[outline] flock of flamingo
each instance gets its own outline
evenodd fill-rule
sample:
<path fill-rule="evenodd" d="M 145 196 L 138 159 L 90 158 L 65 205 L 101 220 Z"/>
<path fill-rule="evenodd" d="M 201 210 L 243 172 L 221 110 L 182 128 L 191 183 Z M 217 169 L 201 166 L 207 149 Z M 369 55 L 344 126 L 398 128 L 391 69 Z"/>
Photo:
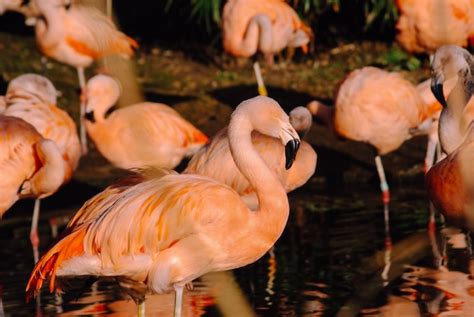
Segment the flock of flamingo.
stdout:
<path fill-rule="evenodd" d="M 114 54 L 130 57 L 138 46 L 134 40 L 117 30 L 110 18 L 93 8 L 66 0 L 1 0 L 0 11 L 11 10 L 23 13 L 35 28 L 38 47 L 43 54 L 77 69 L 81 91 L 80 133 L 71 117 L 57 106 L 57 90 L 47 78 L 34 74 L 21 75 L 9 83 L 5 96 L 0 99 L 0 216 L 18 200 L 27 197 L 36 198 L 30 237 L 37 263 L 25 288 L 29 296 L 37 296 L 44 282 L 49 279 L 51 292 L 60 287 L 55 279 L 79 276 L 114 276 L 121 286 L 139 305 L 139 312 L 143 315 L 145 294 L 176 291 L 175 316 L 181 316 L 183 289 L 195 279 L 208 272 L 234 269 L 256 261 L 270 249 L 281 235 L 289 215 L 288 192 L 305 184 L 316 170 L 317 155 L 310 144 L 301 140 L 311 126 L 313 117 L 342 137 L 370 144 L 374 149 L 376 165 L 384 204 L 390 203 L 390 193 L 380 157 L 399 148 L 403 142 L 415 135 L 423 134 L 429 136 L 425 161 L 427 190 L 432 201 L 451 222 L 466 228 L 474 228 L 474 181 L 468 176 L 473 174 L 474 146 L 474 103 L 471 97 L 474 91 L 474 57 L 462 47 L 474 38 L 474 0 L 397 0 L 401 15 L 397 25 L 399 42 L 407 51 L 432 53 L 432 78 L 415 86 L 400 74 L 372 67 L 365 67 L 351 72 L 340 86 L 333 107 L 314 100 L 305 107 L 296 107 L 288 116 L 274 99 L 258 96 L 241 102 L 233 113 L 228 126 L 210 139 L 169 106 L 150 102 L 139 103 L 110 112 L 120 95 L 126 93 L 114 78 L 101 73 L 87 80 L 83 70 L 99 58 Z M 288 4 L 280 0 L 228 0 L 223 11 L 223 47 L 230 54 L 241 57 L 262 53 L 268 65 L 273 63 L 273 55 L 288 47 L 300 47 L 306 53 L 308 43 L 314 38 L 311 28 L 304 24 Z M 102 155 L 113 165 L 125 169 L 134 169 L 136 174 L 110 186 L 83 204 L 55 244 L 39 260 L 37 231 L 40 199 L 50 196 L 72 178 L 81 156 L 87 153 L 87 134 Z M 172 171 L 186 156 L 191 158 L 187 167 L 181 174 Z M 257 67 L 260 94 L 266 93 Z M 434 165 L 437 145 L 443 152 Z"/>

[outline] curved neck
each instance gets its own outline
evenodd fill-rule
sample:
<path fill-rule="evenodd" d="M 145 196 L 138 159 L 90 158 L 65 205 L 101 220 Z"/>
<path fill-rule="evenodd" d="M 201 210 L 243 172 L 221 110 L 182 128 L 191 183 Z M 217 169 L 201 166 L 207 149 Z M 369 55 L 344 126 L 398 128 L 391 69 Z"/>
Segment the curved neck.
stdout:
<path fill-rule="evenodd" d="M 37 39 L 42 42 L 42 46 L 51 46 L 55 45 L 62 39 L 62 35 L 64 26 L 62 22 L 64 8 L 58 8 L 51 5 L 46 1 L 36 1 L 37 8 L 44 18 L 46 23 L 37 23 L 37 29 L 43 29 L 43 33 L 40 39 Z"/>
<path fill-rule="evenodd" d="M 42 165 L 39 169 L 33 176 L 31 179 L 31 184 L 32 192 L 36 197 L 41 198 L 48 196 L 55 192 L 63 183 L 65 174 L 65 161 L 53 141 L 43 139 L 35 145 L 37 156 Z"/>
<path fill-rule="evenodd" d="M 247 30 L 244 36 L 242 44 L 242 50 L 250 54 L 254 54 L 258 49 L 264 53 L 270 52 L 272 47 L 272 25 L 270 20 L 267 16 L 262 14 L 258 14 L 251 19 L 248 25 Z"/>
<path fill-rule="evenodd" d="M 245 114 L 241 112 L 235 112 L 229 125 L 228 134 L 230 150 L 236 165 L 240 171 L 246 178 L 255 190 L 259 201 L 259 207 L 255 213 L 256 216 L 265 218 L 264 220 L 260 219 L 257 223 L 261 226 L 277 232 L 278 237 L 281 233 L 287 221 L 289 210 L 289 205 L 287 195 L 283 186 L 277 177 L 268 167 L 253 146 L 251 138 L 251 132 L 255 129 Z"/>

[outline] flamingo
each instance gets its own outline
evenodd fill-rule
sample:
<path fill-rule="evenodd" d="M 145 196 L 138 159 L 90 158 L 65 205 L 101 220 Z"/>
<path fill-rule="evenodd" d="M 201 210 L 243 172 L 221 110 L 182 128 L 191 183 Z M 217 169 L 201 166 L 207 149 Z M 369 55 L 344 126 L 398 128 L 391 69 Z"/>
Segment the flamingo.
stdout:
<path fill-rule="evenodd" d="M 35 27 L 37 43 L 43 54 L 60 62 L 76 67 L 81 90 L 80 125 L 80 135 L 83 154 L 87 153 L 87 137 L 83 122 L 85 111 L 85 98 L 84 94 L 86 83 L 84 68 L 90 66 L 95 60 L 109 55 L 118 54 L 127 58 L 133 55 L 133 50 L 139 46 L 134 40 L 117 30 L 113 22 L 98 10 L 94 8 L 81 5 L 77 3 L 64 5 L 64 0 L 42 0 L 36 2 L 37 9 L 41 14 L 43 19 L 38 20 Z"/>
<path fill-rule="evenodd" d="M 171 108 L 163 104 L 146 102 L 132 105 L 114 111 L 107 116 L 107 112 L 117 101 L 120 95 L 120 87 L 117 81 L 107 75 L 97 75 L 89 80 L 86 90 L 87 94 L 86 119 L 85 126 L 90 137 L 96 145 L 100 153 L 114 165 L 124 169 L 143 167 L 147 166 L 173 168 L 186 156 L 192 155 L 208 141 L 208 137 L 192 125 Z"/>
<path fill-rule="evenodd" d="M 58 93 L 52 83 L 46 78 L 42 76 L 34 74 L 25 74 L 16 78 L 9 83 L 5 99 L 7 107 L 3 114 L 5 115 L 19 118 L 32 125 L 40 134 L 44 138 L 53 141 L 58 148 L 64 161 L 63 183 L 68 182 L 72 177 L 74 171 L 77 167 L 81 152 L 79 140 L 74 122 L 67 113 L 56 106 L 57 95 Z M 36 223 L 32 227 L 32 235 L 38 237 Z M 39 238 L 35 238 L 33 246 L 34 250 L 37 250 L 39 243 Z M 40 209 L 40 200 L 35 201 L 35 208 Z M 35 251 L 35 261 L 38 261 L 37 251 Z"/>
<path fill-rule="evenodd" d="M 453 223 L 459 226 L 468 228 L 472 230 L 474 227 L 474 197 L 472 194 L 474 191 L 474 183 L 471 178 L 474 173 L 473 163 L 474 159 L 474 123 L 471 123 L 465 136 L 465 140 L 456 150 L 452 152 L 444 159 L 432 167 L 426 176 L 426 185 L 429 196 L 434 205 Z M 444 129 L 441 123 L 440 129 Z"/>
<path fill-rule="evenodd" d="M 443 151 L 448 154 L 457 149 L 464 139 L 467 128 L 474 119 L 474 101 L 471 97 L 474 92 L 474 58 L 468 51 L 460 47 L 452 45 L 446 45 L 439 48 L 435 53 L 432 62 L 432 90 L 434 95 L 443 106 L 443 109 L 440 116 L 440 129 L 439 133 L 440 141 Z M 445 101 L 443 85 L 447 80 L 455 80 L 455 85 L 448 97 Z"/>
<path fill-rule="evenodd" d="M 375 162 L 380 181 L 383 203 L 388 204 L 390 200 L 390 194 L 382 162 L 381 156 L 397 149 L 418 130 L 416 128 L 427 119 L 435 115 L 440 106 L 425 104 L 415 86 L 403 78 L 400 74 L 387 72 L 373 67 L 364 67 L 349 74 L 340 87 L 336 99 L 335 107 L 328 107 L 317 101 L 310 102 L 307 107 L 315 117 L 331 128 L 334 132 L 345 138 L 370 144 L 376 150 Z"/>
<path fill-rule="evenodd" d="M 186 168 L 183 172 L 185 174 L 196 174 L 208 176 L 230 186 L 239 194 L 249 207 L 253 209 L 258 208 L 258 201 L 255 189 L 241 172 L 234 162 L 230 148 L 229 132 L 228 128 L 224 128 L 214 136 L 209 144 L 202 148 L 194 155 Z M 252 135 L 252 141 L 253 145 L 268 166 L 278 177 L 287 192 L 290 192 L 306 183 L 315 172 L 317 160 L 317 154 L 308 142 L 302 141 L 293 165 L 290 169 L 286 169 L 283 155 L 285 148 L 278 139 L 254 132 Z M 312 123 L 311 114 L 305 107 L 296 107 L 290 114 L 290 122 L 295 130 L 299 133 L 300 137 L 310 128 Z"/>
<path fill-rule="evenodd" d="M 403 48 L 410 52 L 416 53 L 427 52 L 432 53 L 439 47 L 446 44 L 453 44 L 462 46 L 466 46 L 469 42 L 474 43 L 474 0 L 397 0 L 396 3 L 400 13 L 400 17 L 397 23 L 396 28 L 398 32 L 397 36 L 397 40 Z"/>
<path fill-rule="evenodd" d="M 25 74 L 16 78 L 10 82 L 7 89 L 6 98 L 7 108 L 3 114 L 20 118 L 31 124 L 45 138 L 54 141 L 59 148 L 65 162 L 65 182 L 69 181 L 72 177 L 74 170 L 77 168 L 80 157 L 80 144 L 76 129 L 76 125 L 70 116 L 64 111 L 56 106 L 58 93 L 53 84 L 45 77 L 35 74 Z"/>
<path fill-rule="evenodd" d="M 251 138 L 252 131 L 278 138 L 286 148 L 286 167 L 290 168 L 298 149 L 299 137 L 291 125 L 288 117 L 275 101 L 267 97 L 258 96 L 240 103 L 232 115 L 228 130 L 231 151 L 237 166 L 256 190 L 260 205 L 256 211 L 250 210 L 232 188 L 205 176 L 160 172 L 162 177 L 150 176 L 136 176 L 121 183 L 113 185 L 86 202 L 71 221 L 62 237 L 42 258 L 33 269 L 26 290 L 29 295 L 38 294 L 44 280 L 49 277 L 51 292 L 56 286 L 56 277 L 87 275 L 104 276 L 115 276 L 141 307 L 146 293 L 162 293 L 174 289 L 176 294 L 175 316 L 180 316 L 183 287 L 199 276 L 208 272 L 234 269 L 254 262 L 266 253 L 281 235 L 289 216 L 289 204 L 285 190 L 278 178 L 267 166 L 252 145 Z"/>
<path fill-rule="evenodd" d="M 33 246 L 35 261 L 37 261 L 39 240 L 37 232 L 37 228 L 39 217 L 39 200 L 49 196 L 58 190 L 64 179 L 64 162 L 61 153 L 53 141 L 43 138 L 32 125 L 18 118 L 0 115 L 0 189 L 0 218 L 19 198 L 35 197 L 36 199 L 32 220 L 30 239 Z"/>
<path fill-rule="evenodd" d="M 223 31 L 223 44 L 224 50 L 233 55 L 239 57 L 249 57 L 257 53 L 258 51 L 264 54 L 267 63 L 273 63 L 273 55 L 288 47 L 302 47 L 303 51 L 307 53 L 307 45 L 313 35 L 311 29 L 302 22 L 294 10 L 285 1 L 279 0 L 228 0 L 224 7 L 222 19 L 223 23 L 222 27 Z"/>
<path fill-rule="evenodd" d="M 443 151 L 449 155 L 433 167 L 426 176 L 426 182 L 428 193 L 434 205 L 440 209 L 446 217 L 456 224 L 470 229 L 474 228 L 474 215 L 472 211 L 474 204 L 472 197 L 474 186 L 470 176 L 473 174 L 472 163 L 474 156 L 474 104 L 472 96 L 474 92 L 474 61 L 472 55 L 464 49 L 451 45 L 440 47 L 435 53 L 432 63 L 432 89 L 435 96 L 444 107 L 440 116 L 439 129 L 440 140 Z M 451 78 L 456 78 L 456 84 L 446 100 L 443 91 L 443 84 Z"/>

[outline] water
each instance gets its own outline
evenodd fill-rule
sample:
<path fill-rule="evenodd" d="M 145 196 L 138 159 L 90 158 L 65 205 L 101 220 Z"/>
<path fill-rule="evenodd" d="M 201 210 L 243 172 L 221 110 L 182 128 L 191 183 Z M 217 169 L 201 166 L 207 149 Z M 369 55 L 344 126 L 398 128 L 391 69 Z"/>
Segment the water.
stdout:
<path fill-rule="evenodd" d="M 469 279 L 471 251 L 469 237 L 456 230 L 437 228 L 430 237 L 427 230 L 429 207 L 422 185 L 406 185 L 392 193 L 390 208 L 390 236 L 386 235 L 383 207 L 376 187 L 350 186 L 337 192 L 327 190 L 319 183 L 313 182 L 290 195 L 291 215 L 285 232 L 272 250 L 256 263 L 232 272 L 207 275 L 194 283 L 194 289 L 185 291 L 184 304 L 184 316 L 320 316 L 474 316 L 474 280 Z M 30 212 L 33 204 L 23 203 L 8 213 L 0 223 L 0 278 L 4 316 L 88 316 L 92 315 L 115 316 L 133 316 L 137 312 L 135 303 L 120 292 L 114 281 L 103 280 L 83 289 L 84 281 L 74 281 L 63 296 L 51 295 L 44 286 L 40 302 L 25 303 L 24 287 L 34 263 L 29 241 Z M 61 229 L 78 207 L 57 208 L 52 197 L 43 210 L 40 224 L 41 252 L 52 242 L 51 218 Z M 174 294 L 148 296 L 146 302 L 147 316 L 172 316 Z M 384 267 L 387 274 L 382 278 Z"/>

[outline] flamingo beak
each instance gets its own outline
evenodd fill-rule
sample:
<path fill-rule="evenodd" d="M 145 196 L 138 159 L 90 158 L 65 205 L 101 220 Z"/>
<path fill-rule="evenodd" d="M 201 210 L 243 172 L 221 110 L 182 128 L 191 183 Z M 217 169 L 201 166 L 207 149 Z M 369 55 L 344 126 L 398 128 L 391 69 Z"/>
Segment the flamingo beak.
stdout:
<path fill-rule="evenodd" d="M 431 84 L 431 90 L 433 94 L 438 101 L 442 106 L 446 108 L 447 104 L 446 100 L 444 96 L 443 87 L 443 82 L 440 78 L 440 76 L 435 75 L 432 77 Z"/>
<path fill-rule="evenodd" d="M 285 146 L 285 159 L 286 157 L 285 167 L 287 170 L 290 169 L 293 164 L 296 157 L 296 155 L 300 145 L 300 140 L 296 139 L 291 139 Z"/>

